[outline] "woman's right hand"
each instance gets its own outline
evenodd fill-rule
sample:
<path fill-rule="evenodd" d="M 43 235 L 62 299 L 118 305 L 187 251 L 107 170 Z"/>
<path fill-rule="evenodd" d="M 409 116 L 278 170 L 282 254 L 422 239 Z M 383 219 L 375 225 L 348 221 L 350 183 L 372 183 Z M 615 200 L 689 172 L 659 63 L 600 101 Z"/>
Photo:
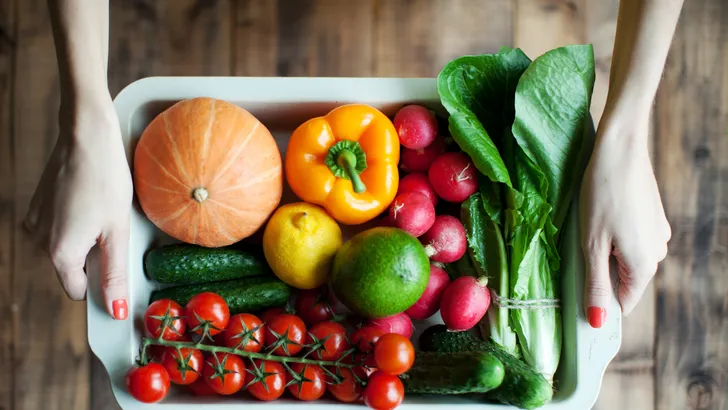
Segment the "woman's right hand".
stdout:
<path fill-rule="evenodd" d="M 124 320 L 128 315 L 126 274 L 129 222 L 132 197 L 132 181 L 122 142 L 119 123 L 109 94 L 104 90 L 99 97 L 83 97 L 62 103 L 59 115 L 60 131 L 58 139 L 30 205 L 24 224 L 28 230 L 48 253 L 61 285 L 72 300 L 84 300 L 87 283 L 85 269 L 86 258 L 91 248 L 98 243 L 102 257 L 101 285 L 107 311 L 116 319 Z"/>

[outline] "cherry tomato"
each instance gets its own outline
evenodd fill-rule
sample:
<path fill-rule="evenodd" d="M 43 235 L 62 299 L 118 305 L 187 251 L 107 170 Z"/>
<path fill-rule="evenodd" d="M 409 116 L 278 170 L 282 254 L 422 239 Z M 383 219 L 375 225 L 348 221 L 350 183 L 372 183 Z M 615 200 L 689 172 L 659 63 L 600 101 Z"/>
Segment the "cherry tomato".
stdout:
<path fill-rule="evenodd" d="M 298 295 L 295 306 L 296 313 L 304 322 L 309 327 L 322 322 L 333 319 L 334 313 L 327 297 L 328 289 L 325 285 L 322 287 L 310 290 L 301 290 Z"/>
<path fill-rule="evenodd" d="M 361 397 L 362 387 L 355 379 L 351 370 L 347 368 L 341 368 L 340 371 L 342 378 L 341 382 L 337 384 L 334 383 L 330 376 L 328 379 L 328 390 L 338 401 L 346 403 L 352 403 L 357 401 Z M 355 374 L 362 380 L 366 380 L 366 374 L 361 369 Z M 335 369 L 330 369 L 335 375 L 336 373 Z"/>
<path fill-rule="evenodd" d="M 241 358 L 235 355 L 218 352 L 206 358 L 202 375 L 204 379 L 215 392 L 222 395 L 230 395 L 240 391 L 245 384 L 247 372 Z"/>
<path fill-rule="evenodd" d="M 409 339 L 401 335 L 393 333 L 389 333 L 380 337 L 376 343 L 374 349 L 374 358 L 377 368 L 381 371 L 396 376 L 404 373 L 410 369 L 414 361 L 415 354 L 413 346 Z"/>
<path fill-rule="evenodd" d="M 254 378 L 254 382 L 247 388 L 248 392 L 259 400 L 268 401 L 277 399 L 282 395 L 285 389 L 286 379 L 287 372 L 280 363 L 271 361 L 263 361 L 259 359 L 255 359 L 253 363 L 248 366 L 248 369 Z"/>
<path fill-rule="evenodd" d="M 309 331 L 309 335 L 307 338 L 307 344 L 311 344 L 315 342 L 311 337 L 312 334 L 318 341 L 324 340 L 323 347 L 312 354 L 316 359 L 329 361 L 333 361 L 339 359 L 345 351 L 349 349 L 349 344 L 346 335 L 346 329 L 338 323 L 329 321 L 319 323 L 313 326 Z"/>
<path fill-rule="evenodd" d="M 286 313 L 285 309 L 281 307 L 271 307 L 264 311 L 260 316 L 261 321 L 265 324 L 267 324 L 271 322 L 274 318 L 278 316 Z"/>
<path fill-rule="evenodd" d="M 203 378 L 199 378 L 194 382 L 187 386 L 188 390 L 195 396 L 217 396 L 217 394 L 207 383 Z"/>
<path fill-rule="evenodd" d="M 370 326 L 363 326 L 352 333 L 350 340 L 353 345 L 358 345 L 360 351 L 365 352 L 369 352 L 373 350 L 375 344 L 378 340 L 384 333 L 381 329 Z"/>
<path fill-rule="evenodd" d="M 186 323 L 184 319 L 184 310 L 179 304 L 172 300 L 168 299 L 161 299 L 151 303 L 145 311 L 144 319 L 146 334 L 150 337 L 156 339 L 163 333 L 163 339 L 173 341 L 180 340 L 184 335 L 186 328 Z"/>
<path fill-rule="evenodd" d="M 326 392 L 326 375 L 321 367 L 313 365 L 306 365 L 299 363 L 294 363 L 290 365 L 292 370 L 300 375 L 308 381 L 295 382 L 288 387 L 289 392 L 295 397 L 300 400 L 306 401 L 317 400 Z"/>
<path fill-rule="evenodd" d="M 222 297 L 214 293 L 208 292 L 204 292 L 192 297 L 186 305 L 186 318 L 191 331 L 204 336 L 208 335 L 213 336 L 219 334 L 227 326 L 230 316 L 228 306 Z"/>
<path fill-rule="evenodd" d="M 357 354 L 354 359 L 360 362 L 363 356 L 365 364 L 370 367 L 376 367 L 373 356 L 374 345 L 384 333 L 381 329 L 370 326 L 363 326 L 352 333 L 350 338 L 352 345 L 357 345 L 359 350 L 363 354 Z"/>
<path fill-rule="evenodd" d="M 141 367 L 136 366 L 129 370 L 126 376 L 126 383 L 128 391 L 136 400 L 146 403 L 156 403 L 164 399 L 168 393 L 170 388 L 170 379 L 165 367 L 158 363 L 150 363 Z"/>
<path fill-rule="evenodd" d="M 306 327 L 302 320 L 298 317 L 290 314 L 283 314 L 276 317 L 266 326 L 265 337 L 265 343 L 269 349 L 273 349 L 272 354 L 280 356 L 294 356 L 302 350 L 306 336 Z"/>
<path fill-rule="evenodd" d="M 398 377 L 379 371 L 375 371 L 369 378 L 363 393 L 364 402 L 368 407 L 379 410 L 390 410 L 395 408 L 400 405 L 404 397 L 404 388 L 402 383 Z"/>
<path fill-rule="evenodd" d="M 263 349 L 264 337 L 264 327 L 262 321 L 252 314 L 243 313 L 232 316 L 225 330 L 221 335 L 223 345 L 231 348 L 235 348 L 250 352 L 258 352 Z"/>
<path fill-rule="evenodd" d="M 179 351 L 175 348 L 168 348 L 165 352 L 161 363 L 168 372 L 171 382 L 180 385 L 187 385 L 196 381 L 199 377 L 199 375 L 202 370 L 203 356 L 200 350 L 189 348 L 181 348 Z"/>

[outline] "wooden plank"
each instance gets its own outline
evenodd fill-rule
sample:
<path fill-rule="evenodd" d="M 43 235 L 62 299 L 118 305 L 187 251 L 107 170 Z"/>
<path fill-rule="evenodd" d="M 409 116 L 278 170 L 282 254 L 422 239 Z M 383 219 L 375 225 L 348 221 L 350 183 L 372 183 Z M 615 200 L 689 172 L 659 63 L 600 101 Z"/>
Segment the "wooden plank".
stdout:
<path fill-rule="evenodd" d="M 234 76 L 275 76 L 278 56 L 278 0 L 262 1 L 254 0 L 241 0 L 235 4 L 235 22 L 231 46 L 234 63 Z"/>
<path fill-rule="evenodd" d="M 375 55 L 374 60 L 374 75 L 379 76 L 414 77 L 435 77 L 447 62 L 456 57 L 467 54 L 495 53 L 501 46 L 510 46 L 513 42 L 512 14 L 513 10 L 512 2 L 508 0 L 494 0 L 485 2 L 474 2 L 470 0 L 383 0 L 378 2 L 375 14 L 376 24 L 374 38 Z"/>
<path fill-rule="evenodd" d="M 192 0 L 159 1 L 149 0 L 131 1 L 121 0 L 111 0 L 110 5 L 111 25 L 110 29 L 109 74 L 109 86 L 113 97 L 127 85 L 140 78 L 165 75 L 178 76 L 192 75 L 197 76 L 207 76 L 232 75 L 233 62 L 230 51 L 233 16 L 231 2 L 223 0 L 200 1 Z"/>
<path fill-rule="evenodd" d="M 515 45 L 520 48 L 532 59 L 553 48 L 569 44 L 583 43 L 586 39 L 587 27 L 586 28 L 587 0 L 565 1 L 541 0 L 515 0 L 514 35 Z"/>
<path fill-rule="evenodd" d="M 278 4 L 278 49 L 276 74 L 282 76 L 349 76 L 354 77 L 371 75 L 372 65 L 372 41 L 371 37 L 374 6 L 374 0 L 364 0 L 346 3 L 335 0 L 280 0 Z M 236 52 L 246 52 L 240 49 Z"/>
<path fill-rule="evenodd" d="M 686 1 L 658 96 L 656 107 L 656 172 L 673 232 L 669 255 L 656 279 L 658 288 L 657 313 L 659 323 L 656 359 L 656 409 L 671 409 L 676 408 L 722 410 L 728 407 L 728 293 L 728 136 L 728 4 L 723 0 L 706 0 L 699 2 Z"/>
<path fill-rule="evenodd" d="M 596 64 L 596 75 L 591 108 L 591 113 L 596 125 L 601 118 L 606 100 L 608 90 L 609 76 L 615 34 L 619 0 L 586 0 L 585 25 L 585 42 L 593 44 Z"/>
<path fill-rule="evenodd" d="M 0 41 L 6 41 L 4 42 L 14 43 L 15 39 L 15 0 L 2 0 L 0 3 Z"/>
<path fill-rule="evenodd" d="M 0 64 L 0 313 L 0 363 L 4 364 L 0 368 L 0 410 L 12 410 L 13 389 L 15 384 L 13 367 L 15 362 L 14 353 L 15 349 L 13 319 L 12 314 L 15 298 L 13 294 L 13 262 L 14 258 L 13 233 L 15 218 L 15 203 L 13 197 L 15 190 L 15 168 L 12 126 L 12 88 L 13 84 L 14 42 L 10 37 L 14 32 L 14 14 L 12 10 L 15 1 L 4 0 L 0 2 Z"/>
<path fill-rule="evenodd" d="M 57 125 L 59 98 L 57 67 L 46 2 L 42 0 L 25 0 L 17 2 L 18 27 L 14 95 L 14 125 L 13 136 L 15 169 L 14 218 L 13 224 L 14 254 L 13 268 L 15 273 L 12 291 L 17 303 L 13 318 L 15 335 L 14 367 L 15 377 L 13 400 L 15 409 L 59 409 L 87 409 L 89 392 L 89 355 L 86 342 L 85 305 L 68 299 L 57 281 L 52 267 L 47 257 L 19 228 L 58 133 Z"/>

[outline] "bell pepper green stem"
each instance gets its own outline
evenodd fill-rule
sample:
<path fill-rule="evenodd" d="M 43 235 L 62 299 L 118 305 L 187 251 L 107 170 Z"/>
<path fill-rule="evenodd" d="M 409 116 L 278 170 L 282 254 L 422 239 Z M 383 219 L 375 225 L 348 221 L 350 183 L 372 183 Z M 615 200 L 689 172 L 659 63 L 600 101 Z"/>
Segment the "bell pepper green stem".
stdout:
<path fill-rule="evenodd" d="M 357 159 L 355 154 L 348 150 L 342 150 L 339 154 L 337 160 L 337 164 L 344 169 L 353 186 L 354 192 L 359 193 L 365 192 L 366 188 L 357 171 Z"/>
<path fill-rule="evenodd" d="M 361 193 L 366 191 L 366 187 L 359 176 L 367 167 L 367 163 L 366 154 L 357 141 L 341 140 L 331 147 L 324 162 L 335 176 L 339 178 L 343 178 L 351 181 L 353 189 L 355 193 Z"/>

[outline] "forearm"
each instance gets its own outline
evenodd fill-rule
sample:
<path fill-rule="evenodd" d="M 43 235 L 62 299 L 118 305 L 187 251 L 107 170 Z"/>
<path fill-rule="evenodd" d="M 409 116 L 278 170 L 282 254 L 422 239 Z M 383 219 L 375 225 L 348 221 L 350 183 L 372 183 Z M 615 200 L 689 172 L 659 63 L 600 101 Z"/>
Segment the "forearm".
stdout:
<path fill-rule="evenodd" d="M 55 43 L 60 77 L 62 104 L 74 104 L 80 100 L 95 99 L 108 95 L 107 71 L 109 23 L 108 19 L 109 7 L 107 0 L 48 0 L 48 4 Z"/>
<path fill-rule="evenodd" d="M 605 109 L 605 117 L 623 117 L 626 113 L 631 118 L 646 118 L 649 114 L 661 77 L 682 6 L 684 0 L 622 0 L 620 2 L 610 77 L 609 91 Z"/>

